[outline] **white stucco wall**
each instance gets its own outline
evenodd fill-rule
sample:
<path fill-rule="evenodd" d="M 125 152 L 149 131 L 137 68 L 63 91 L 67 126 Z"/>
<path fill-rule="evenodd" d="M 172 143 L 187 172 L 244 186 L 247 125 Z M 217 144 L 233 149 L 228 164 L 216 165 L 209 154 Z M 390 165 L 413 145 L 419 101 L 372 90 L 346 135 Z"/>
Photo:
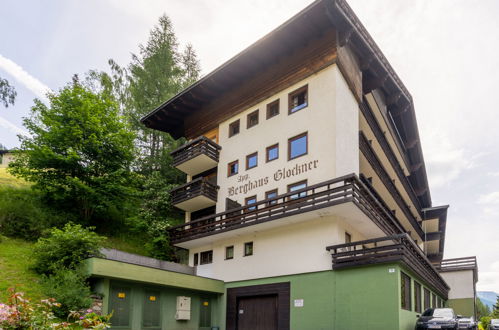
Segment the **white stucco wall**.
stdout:
<path fill-rule="evenodd" d="M 344 243 L 345 231 L 352 235 L 352 240 L 356 241 L 366 239 L 342 218 L 330 216 L 260 232 L 256 232 L 243 236 L 234 236 L 228 239 L 216 241 L 211 244 L 190 250 L 190 265 L 193 265 L 193 254 L 213 249 L 213 263 L 197 266 L 197 275 L 228 281 L 234 281 L 275 276 L 329 270 L 333 267 L 330 253 L 325 250 L 326 246 Z M 253 242 L 253 256 L 243 256 L 245 242 Z M 234 246 L 234 259 L 225 260 L 225 250 L 226 246 Z"/>
<path fill-rule="evenodd" d="M 462 270 L 460 271 L 446 272 L 439 273 L 450 287 L 449 295 L 449 299 L 474 298 L 474 291 L 473 270 Z"/>
<path fill-rule="evenodd" d="M 217 212 L 225 211 L 225 198 L 228 197 L 244 205 L 245 197 L 257 195 L 257 200 L 264 200 L 266 191 L 278 189 L 278 194 L 287 193 L 287 185 L 307 179 L 308 186 L 351 173 L 359 173 L 358 138 L 358 105 L 347 85 L 336 65 L 329 67 L 250 108 L 219 125 L 219 143 L 222 147 L 218 169 L 218 184 L 220 188 L 218 197 Z M 308 107 L 288 116 L 288 93 L 308 84 Z M 288 139 L 308 131 L 308 154 L 288 162 Z M 298 165 L 313 163 L 313 168 L 306 172 L 284 179 L 277 180 L 274 175 L 277 171 L 291 169 Z M 236 187 L 252 181 L 265 180 L 267 183 L 244 193 L 229 195 L 229 188 Z M 266 104 L 280 99 L 280 114 L 267 120 L 266 115 Z M 279 159 L 265 163 L 266 148 L 279 142 Z M 247 129 L 247 115 L 259 108 L 259 124 Z M 246 170 L 246 156 L 258 151 L 258 167 Z M 235 160 L 239 160 L 239 174 L 227 178 L 227 164 Z M 229 124 L 240 119 L 240 133 L 229 138 Z"/>

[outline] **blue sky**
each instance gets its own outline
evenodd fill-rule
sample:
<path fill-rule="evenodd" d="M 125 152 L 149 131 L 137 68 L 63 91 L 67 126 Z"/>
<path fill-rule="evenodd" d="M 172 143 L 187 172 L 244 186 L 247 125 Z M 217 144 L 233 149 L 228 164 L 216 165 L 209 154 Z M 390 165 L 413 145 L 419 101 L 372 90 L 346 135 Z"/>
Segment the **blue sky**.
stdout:
<path fill-rule="evenodd" d="M 499 149 L 495 144 L 499 139 L 499 110 L 495 96 L 499 83 L 499 19 L 499 1 L 491 0 L 474 1 L 458 0 L 349 0 L 350 4 L 389 60 L 413 96 L 434 205 L 450 204 L 446 240 L 445 258 L 477 255 L 480 269 L 478 289 L 499 291 Z M 138 44 L 146 41 L 149 31 L 161 14 L 166 13 L 172 20 L 181 43 L 191 42 L 198 53 L 204 74 L 209 72 L 312 2 L 301 0 L 260 0 L 246 1 L 224 0 L 91 0 L 81 1 L 73 0 L 31 1 L 3 0 L 1 6 L 0 76 L 8 79 L 17 88 L 18 98 L 15 107 L 0 108 L 0 142 L 10 147 L 18 146 L 16 132 L 22 132 L 22 117 L 27 115 L 33 99 L 48 89 L 57 90 L 69 81 L 74 73 L 82 74 L 91 69 L 107 70 L 107 59 L 112 58 L 123 65 L 129 62 L 131 53 L 137 53 Z"/>

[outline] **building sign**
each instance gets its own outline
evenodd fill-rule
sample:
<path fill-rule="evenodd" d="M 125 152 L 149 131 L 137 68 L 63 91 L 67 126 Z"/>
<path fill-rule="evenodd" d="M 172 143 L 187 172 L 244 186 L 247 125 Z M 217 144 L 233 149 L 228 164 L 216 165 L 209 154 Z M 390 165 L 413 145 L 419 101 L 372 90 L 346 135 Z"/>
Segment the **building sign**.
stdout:
<path fill-rule="evenodd" d="M 304 299 L 295 299 L 294 302 L 294 307 L 303 307 L 304 305 Z"/>
<path fill-rule="evenodd" d="M 266 176 L 261 178 L 255 179 L 250 179 L 248 174 L 238 176 L 237 181 L 239 185 L 228 187 L 228 196 L 231 197 L 240 194 L 244 195 L 248 193 L 254 189 L 268 185 L 270 181 L 276 182 L 290 178 L 313 170 L 318 167 L 318 160 L 313 160 L 304 163 L 298 164 L 290 168 L 285 167 L 274 172 L 272 176 Z"/>

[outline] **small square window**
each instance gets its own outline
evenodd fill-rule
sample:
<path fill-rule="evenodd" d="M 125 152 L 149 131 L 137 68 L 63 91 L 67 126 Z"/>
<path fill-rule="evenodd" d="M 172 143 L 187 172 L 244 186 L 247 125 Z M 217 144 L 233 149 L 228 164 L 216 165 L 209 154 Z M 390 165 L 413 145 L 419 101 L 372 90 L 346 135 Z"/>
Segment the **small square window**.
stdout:
<path fill-rule="evenodd" d="M 238 160 L 237 160 L 228 164 L 228 176 L 232 176 L 238 174 L 238 168 L 239 168 L 238 164 Z"/>
<path fill-rule="evenodd" d="M 296 90 L 289 94 L 288 102 L 289 104 L 289 114 L 291 114 L 296 112 L 308 106 L 308 86 L 306 85 Z"/>
<path fill-rule="evenodd" d="M 307 154 L 308 152 L 308 135 L 306 132 L 295 137 L 289 139 L 288 142 L 288 159 L 291 160 Z"/>
<path fill-rule="evenodd" d="M 272 190 L 265 193 L 265 198 L 268 199 L 276 198 L 278 194 L 278 190 L 276 189 L 274 190 Z M 268 202 L 267 203 L 268 206 L 272 205 L 277 204 L 277 200 L 273 200 Z"/>
<path fill-rule="evenodd" d="M 257 201 L 257 200 L 256 196 L 252 196 L 245 199 L 245 205 L 248 206 L 256 203 Z M 254 210 L 258 209 L 255 207 L 257 206 L 247 207 L 246 212 L 256 211 Z"/>
<path fill-rule="evenodd" d="M 201 265 L 208 264 L 212 263 L 213 259 L 213 251 L 211 250 L 209 251 L 205 251 L 200 253 L 200 263 Z"/>
<path fill-rule="evenodd" d="M 307 181 L 305 180 L 288 186 L 288 192 L 293 192 L 307 187 Z M 298 198 L 306 197 L 308 192 L 304 191 L 290 196 L 289 195 L 289 200 L 300 199 Z"/>
<path fill-rule="evenodd" d="M 230 124 L 229 127 L 229 137 L 231 137 L 238 134 L 240 131 L 240 122 L 241 121 L 237 120 L 236 121 Z"/>
<path fill-rule="evenodd" d="M 273 160 L 278 159 L 279 155 L 279 148 L 278 144 L 276 144 L 266 148 L 266 161 L 269 162 Z"/>
<path fill-rule="evenodd" d="M 276 100 L 272 102 L 267 105 L 267 112 L 266 119 L 269 119 L 279 114 L 279 99 Z"/>
<path fill-rule="evenodd" d="M 253 112 L 249 114 L 248 113 L 247 120 L 247 127 L 248 129 L 258 124 L 259 120 L 259 110 L 257 110 Z"/>
<path fill-rule="evenodd" d="M 253 242 L 246 242 L 244 245 L 244 256 L 249 256 L 253 255 Z"/>
<path fill-rule="evenodd" d="M 258 163 L 258 153 L 256 152 L 252 154 L 251 154 L 246 157 L 246 168 L 247 170 L 252 168 L 257 167 Z"/>
<path fill-rule="evenodd" d="M 225 249 L 225 257 L 226 261 L 228 259 L 233 259 L 234 257 L 234 246 L 227 246 Z"/>
<path fill-rule="evenodd" d="M 199 263 L 199 258 L 198 260 L 199 256 L 198 253 L 195 253 L 193 257 L 194 261 L 193 259 L 194 266 L 197 266 Z"/>

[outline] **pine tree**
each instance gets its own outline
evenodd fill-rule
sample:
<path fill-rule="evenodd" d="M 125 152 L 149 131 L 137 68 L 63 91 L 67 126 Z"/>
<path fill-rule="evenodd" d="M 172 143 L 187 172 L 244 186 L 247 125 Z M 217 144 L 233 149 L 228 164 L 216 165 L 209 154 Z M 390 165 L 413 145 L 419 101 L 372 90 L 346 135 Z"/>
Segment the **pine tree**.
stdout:
<path fill-rule="evenodd" d="M 17 93 L 14 88 L 14 87 L 11 86 L 7 80 L 0 77 L 0 102 L 2 102 L 6 108 L 10 105 L 8 104 L 14 105 L 15 99 L 17 95 Z"/>

